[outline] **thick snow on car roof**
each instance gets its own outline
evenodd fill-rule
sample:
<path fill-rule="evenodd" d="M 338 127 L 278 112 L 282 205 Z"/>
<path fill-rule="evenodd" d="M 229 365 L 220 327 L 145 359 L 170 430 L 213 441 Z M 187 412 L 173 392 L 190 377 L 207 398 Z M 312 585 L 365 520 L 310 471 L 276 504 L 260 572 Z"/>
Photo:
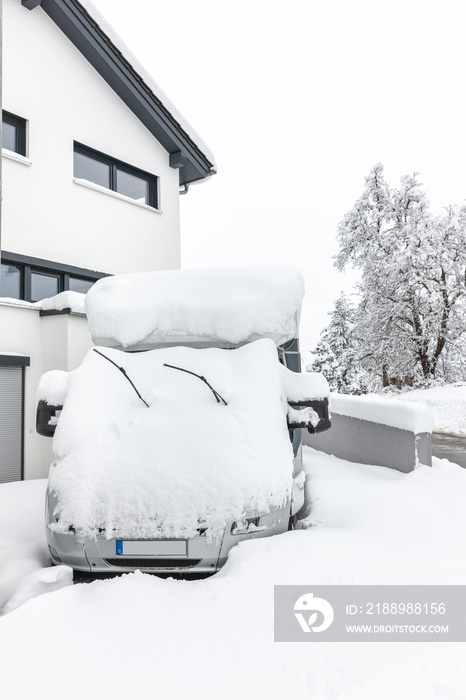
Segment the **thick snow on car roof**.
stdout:
<path fill-rule="evenodd" d="M 176 347 L 131 354 L 108 348 L 98 349 L 125 369 L 147 406 L 119 370 L 93 350 L 89 351 L 80 367 L 69 374 L 68 387 L 62 387 L 62 374 L 44 375 L 48 394 L 55 379 L 67 396 L 56 430 L 53 446 L 56 459 L 50 470 L 50 489 L 59 496 L 58 520 L 52 529 L 66 534 L 72 526 L 79 538 L 94 537 L 101 531 L 108 538 L 138 539 L 160 537 L 187 538 L 194 536 L 199 527 L 207 528 L 207 536 L 220 536 L 227 522 L 242 520 L 247 513 L 265 513 L 286 503 L 291 491 L 293 455 L 286 424 L 286 396 L 275 345 L 270 339 L 262 339 L 235 350 Z M 167 364 L 205 376 L 213 390 L 200 379 Z"/>
<path fill-rule="evenodd" d="M 187 343 L 225 345 L 239 345 L 261 337 L 271 338 L 278 345 L 298 335 L 299 317 L 304 291 L 303 278 L 298 271 L 288 268 L 225 268 L 227 269 L 184 270 L 138 273 L 104 278 L 98 281 L 87 294 L 85 306 L 90 330 L 95 344 L 128 349 L 140 349 Z"/>

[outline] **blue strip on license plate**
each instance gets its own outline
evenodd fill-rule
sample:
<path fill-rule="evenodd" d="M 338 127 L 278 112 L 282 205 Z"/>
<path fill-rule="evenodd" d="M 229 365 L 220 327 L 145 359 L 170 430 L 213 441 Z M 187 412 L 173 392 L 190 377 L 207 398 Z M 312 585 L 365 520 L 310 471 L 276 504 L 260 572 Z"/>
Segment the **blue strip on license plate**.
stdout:
<path fill-rule="evenodd" d="M 187 542 L 183 540 L 137 540 L 133 541 L 121 540 L 116 540 L 116 554 L 124 556 L 146 556 L 159 557 L 174 556 L 187 556 Z"/>

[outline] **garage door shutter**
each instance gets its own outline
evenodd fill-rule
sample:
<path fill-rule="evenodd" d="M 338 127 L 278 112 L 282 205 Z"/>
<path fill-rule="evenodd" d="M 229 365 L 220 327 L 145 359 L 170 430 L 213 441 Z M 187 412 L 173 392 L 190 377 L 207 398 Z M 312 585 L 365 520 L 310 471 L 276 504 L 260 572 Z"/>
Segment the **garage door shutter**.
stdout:
<path fill-rule="evenodd" d="M 22 476 L 22 380 L 23 372 L 21 367 L 0 366 L 0 483 L 21 480 Z"/>

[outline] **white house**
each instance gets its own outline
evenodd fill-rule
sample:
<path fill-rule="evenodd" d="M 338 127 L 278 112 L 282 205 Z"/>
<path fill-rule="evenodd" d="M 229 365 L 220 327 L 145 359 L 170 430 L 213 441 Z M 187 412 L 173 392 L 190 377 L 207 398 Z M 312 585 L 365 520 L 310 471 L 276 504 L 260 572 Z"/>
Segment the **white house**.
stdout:
<path fill-rule="evenodd" d="M 205 180 L 215 173 L 215 161 L 210 151 L 88 0 L 3 0 L 3 32 L 2 205 L 0 315 L 0 481 L 44 477 L 51 456 L 48 441 L 35 433 L 35 392 L 40 375 L 51 368 L 73 370 L 90 344 L 85 317 L 72 312 L 45 314 L 30 304 L 65 291 L 85 292 L 96 279 L 109 274 L 180 268 L 179 196 L 192 182 Z"/>

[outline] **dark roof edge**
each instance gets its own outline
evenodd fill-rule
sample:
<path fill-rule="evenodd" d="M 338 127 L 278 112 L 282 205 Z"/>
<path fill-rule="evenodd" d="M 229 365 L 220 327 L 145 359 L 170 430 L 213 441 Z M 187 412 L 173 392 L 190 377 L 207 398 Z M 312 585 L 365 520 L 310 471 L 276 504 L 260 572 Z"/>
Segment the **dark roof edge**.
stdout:
<path fill-rule="evenodd" d="M 63 32 L 110 86 L 171 155 L 181 152 L 183 164 L 179 169 L 181 185 L 210 177 L 216 172 L 215 163 L 206 155 L 125 57 L 81 3 L 77 0 L 21 0 L 25 7 L 39 5 Z"/>

